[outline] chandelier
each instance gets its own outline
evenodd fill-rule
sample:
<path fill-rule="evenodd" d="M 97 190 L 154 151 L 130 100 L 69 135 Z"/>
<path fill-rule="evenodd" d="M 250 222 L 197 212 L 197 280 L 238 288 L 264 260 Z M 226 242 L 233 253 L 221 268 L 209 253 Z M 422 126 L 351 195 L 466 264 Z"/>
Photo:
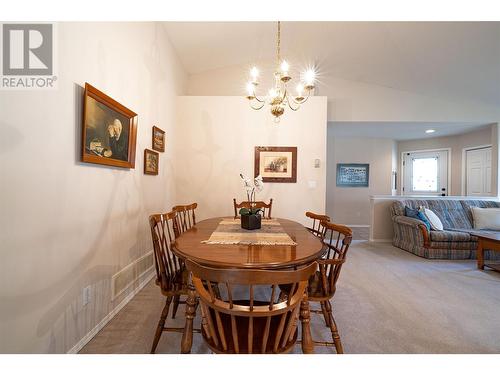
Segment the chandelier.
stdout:
<path fill-rule="evenodd" d="M 271 113 L 275 118 L 275 122 L 279 122 L 280 116 L 284 113 L 287 106 L 293 111 L 297 111 L 300 107 L 300 105 L 306 102 L 315 86 L 314 85 L 316 73 L 314 69 L 310 68 L 301 73 L 300 77 L 300 81 L 296 87 L 296 95 L 292 96 L 288 90 L 287 84 L 293 79 L 289 73 L 290 67 L 286 60 L 281 60 L 280 51 L 280 23 L 278 20 L 277 27 L 277 44 L 276 48 L 277 62 L 277 67 L 274 76 L 274 86 L 270 88 L 266 97 L 259 98 L 256 93 L 257 86 L 259 85 L 258 79 L 259 71 L 255 66 L 250 69 L 250 81 L 246 84 L 247 95 L 246 97 L 249 101 L 251 109 L 260 110 L 267 104 L 271 107 Z"/>

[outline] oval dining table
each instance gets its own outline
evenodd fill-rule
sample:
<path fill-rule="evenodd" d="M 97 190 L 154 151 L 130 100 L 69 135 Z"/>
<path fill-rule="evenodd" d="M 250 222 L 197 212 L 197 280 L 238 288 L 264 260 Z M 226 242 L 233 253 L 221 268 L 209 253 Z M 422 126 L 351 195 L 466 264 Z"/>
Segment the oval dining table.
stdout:
<path fill-rule="evenodd" d="M 291 220 L 276 218 L 283 229 L 297 245 L 211 244 L 201 242 L 208 240 L 221 221 L 228 218 L 219 217 L 208 219 L 198 222 L 195 226 L 178 237 L 174 243 L 173 250 L 180 259 L 188 259 L 207 267 L 218 268 L 271 269 L 283 269 L 303 266 L 311 263 L 323 255 L 326 249 L 321 240 L 310 232 L 301 224 Z M 190 282 L 186 304 L 186 322 L 181 344 L 181 353 L 190 353 L 192 344 L 193 322 L 196 312 L 196 292 Z M 309 326 L 310 312 L 306 292 L 300 308 L 300 318 L 302 326 L 302 352 L 307 353 L 313 353 L 313 344 Z"/>

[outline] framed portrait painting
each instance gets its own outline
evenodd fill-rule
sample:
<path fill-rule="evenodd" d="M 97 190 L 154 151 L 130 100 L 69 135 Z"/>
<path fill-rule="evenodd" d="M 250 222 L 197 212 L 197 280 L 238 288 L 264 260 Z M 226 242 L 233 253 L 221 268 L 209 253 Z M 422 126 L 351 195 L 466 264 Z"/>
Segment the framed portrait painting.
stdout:
<path fill-rule="evenodd" d="M 340 163 L 337 164 L 336 185 L 340 187 L 369 187 L 369 164 L 344 164 Z"/>
<path fill-rule="evenodd" d="M 152 149 L 160 152 L 164 152 L 165 150 L 165 131 L 164 131 L 159 128 L 155 126 L 153 126 L 152 131 Z"/>
<path fill-rule="evenodd" d="M 159 153 L 145 148 L 144 153 L 144 174 L 153 175 L 158 175 L 159 167 Z"/>
<path fill-rule="evenodd" d="M 255 149 L 255 155 L 254 170 L 255 176 L 261 175 L 264 182 L 270 182 L 293 183 L 297 182 L 297 147 L 265 147 L 257 146 Z"/>
<path fill-rule="evenodd" d="M 135 162 L 137 127 L 137 114 L 89 84 L 85 83 L 83 114 L 81 160 L 85 162 L 127 168 L 135 168 Z"/>

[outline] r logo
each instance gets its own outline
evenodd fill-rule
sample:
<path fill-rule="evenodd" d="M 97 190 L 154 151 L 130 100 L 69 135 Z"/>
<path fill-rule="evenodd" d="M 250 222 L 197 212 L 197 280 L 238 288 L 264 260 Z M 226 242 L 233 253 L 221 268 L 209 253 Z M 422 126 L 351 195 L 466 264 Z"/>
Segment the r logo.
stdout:
<path fill-rule="evenodd" d="M 3 73 L 5 76 L 10 75 L 20 76 L 33 75 L 44 76 L 53 74 L 53 24 L 3 24 Z"/>

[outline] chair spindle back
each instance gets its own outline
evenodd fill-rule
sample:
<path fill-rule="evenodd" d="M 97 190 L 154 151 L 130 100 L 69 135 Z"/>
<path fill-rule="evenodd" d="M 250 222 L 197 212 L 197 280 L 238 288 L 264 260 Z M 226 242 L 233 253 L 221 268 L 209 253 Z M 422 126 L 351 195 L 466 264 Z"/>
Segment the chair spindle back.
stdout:
<path fill-rule="evenodd" d="M 202 266 L 187 259 L 186 264 L 187 269 L 192 272 L 193 284 L 200 298 L 201 304 L 203 327 L 202 332 L 205 340 L 212 350 L 219 353 L 281 353 L 291 350 L 297 338 L 297 318 L 309 276 L 314 273 L 317 268 L 316 262 L 298 270 L 275 271 L 235 269 L 215 269 Z M 285 299 L 279 299 L 279 284 L 291 284 L 290 292 Z M 255 294 L 264 294 L 268 294 L 264 301 L 255 299 Z M 238 298 L 243 295 L 244 299 Z"/>
<path fill-rule="evenodd" d="M 321 276 L 322 289 L 325 297 L 329 299 L 334 295 L 336 288 L 336 283 L 339 277 L 341 269 L 346 260 L 346 256 L 350 245 L 352 241 L 352 230 L 347 226 L 336 224 L 330 222 L 322 221 L 321 224 L 323 235 L 323 241 L 328 248 L 328 250 L 324 257 L 318 260 L 319 269 Z"/>
<path fill-rule="evenodd" d="M 246 201 L 239 203 L 236 202 L 236 199 L 233 199 L 234 211 L 234 217 L 236 220 L 239 216 L 239 209 L 244 208 L 258 208 L 262 209 L 262 217 L 266 219 L 271 219 L 271 214 L 273 199 L 271 198 L 269 203 L 267 205 L 264 201 L 259 201 L 253 202 L 254 204 L 252 207 L 252 202 Z"/>
<path fill-rule="evenodd" d="M 149 221 L 151 230 L 157 280 L 161 288 L 164 293 L 174 290 L 178 285 L 174 282 L 181 272 L 184 266 L 183 261 L 176 256 L 172 251 L 172 244 L 175 240 L 176 234 L 175 222 L 177 214 L 175 211 L 163 214 L 154 214 L 149 217 Z"/>
<path fill-rule="evenodd" d="M 321 225 L 321 222 L 324 221 L 328 222 L 330 221 L 330 217 L 326 215 L 322 215 L 307 211 L 305 215 L 313 220 L 312 222 L 312 226 L 310 227 L 306 227 L 310 232 L 317 236 L 322 237 L 324 236 L 324 229 Z"/>
<path fill-rule="evenodd" d="M 177 223 L 178 227 L 179 235 L 190 229 L 196 225 L 196 221 L 195 210 L 197 207 L 197 203 L 193 203 L 188 205 L 177 205 L 172 208 L 173 211 L 177 212 Z"/>

